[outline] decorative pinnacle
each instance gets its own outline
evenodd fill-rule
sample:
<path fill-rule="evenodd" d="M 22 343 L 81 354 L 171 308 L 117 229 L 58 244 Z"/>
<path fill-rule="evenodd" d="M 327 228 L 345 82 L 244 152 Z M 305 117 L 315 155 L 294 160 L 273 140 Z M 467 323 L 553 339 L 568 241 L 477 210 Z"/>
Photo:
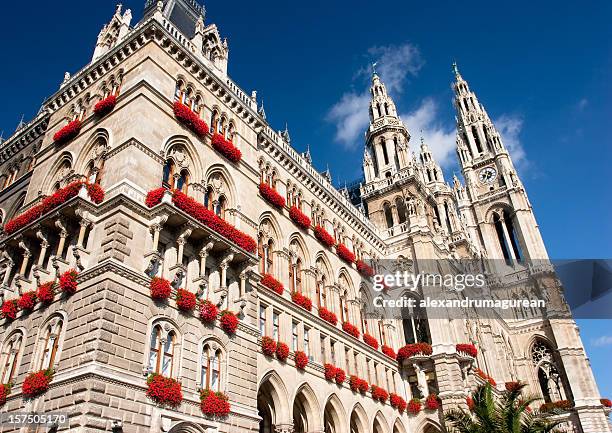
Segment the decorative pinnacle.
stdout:
<path fill-rule="evenodd" d="M 372 70 L 372 76 L 377 75 L 376 68 L 376 67 L 378 63 L 379 62 L 374 62 L 371 64 Z"/>
<path fill-rule="evenodd" d="M 454 60 L 452 64 L 452 69 L 456 77 L 460 75 L 457 64 Z"/>

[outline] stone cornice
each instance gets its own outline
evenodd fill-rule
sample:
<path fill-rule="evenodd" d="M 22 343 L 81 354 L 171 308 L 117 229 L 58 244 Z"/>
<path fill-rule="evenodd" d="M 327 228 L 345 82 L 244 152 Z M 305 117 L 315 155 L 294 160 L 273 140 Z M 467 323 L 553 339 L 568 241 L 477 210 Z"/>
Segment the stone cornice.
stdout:
<path fill-rule="evenodd" d="M 39 115 L 22 129 L 16 132 L 4 142 L 0 146 L 0 164 L 5 162 L 41 136 L 46 132 L 50 115 L 46 112 L 39 114 Z"/>

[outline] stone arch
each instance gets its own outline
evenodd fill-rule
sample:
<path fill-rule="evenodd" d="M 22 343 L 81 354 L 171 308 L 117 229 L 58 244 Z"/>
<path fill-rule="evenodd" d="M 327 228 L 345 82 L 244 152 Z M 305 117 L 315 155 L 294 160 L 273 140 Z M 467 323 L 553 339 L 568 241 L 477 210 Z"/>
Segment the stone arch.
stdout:
<path fill-rule="evenodd" d="M 5 384 L 13 382 L 15 378 L 19 375 L 19 372 L 27 338 L 27 329 L 24 327 L 18 327 L 5 333 L 6 337 L 2 341 L 0 348 L 0 382 Z"/>
<path fill-rule="evenodd" d="M 109 147 L 110 149 L 111 135 L 110 131 L 104 128 L 99 128 L 90 135 L 75 161 L 74 166 L 75 170 L 80 173 L 84 173 L 89 162 L 93 159 L 97 159 L 104 154 Z M 103 149 L 104 152 L 96 150 L 100 142 L 104 142 Z"/>
<path fill-rule="evenodd" d="M 315 259 L 315 265 L 319 271 L 327 276 L 328 279 L 327 284 L 330 285 L 334 283 L 334 276 L 332 270 L 333 269 L 326 255 L 322 250 L 316 254 Z M 318 267 L 321 266 L 321 268 Z"/>
<path fill-rule="evenodd" d="M 48 316 L 39 327 L 34 351 L 34 355 L 31 361 L 32 371 L 40 370 L 52 367 L 61 357 L 62 350 L 68 324 L 68 315 L 66 311 L 62 310 L 58 310 Z M 45 362 L 43 357 L 48 345 L 49 349 L 54 351 L 53 359 L 48 361 L 49 366 L 44 366 Z M 55 336 L 52 343 L 49 344 L 51 340 L 50 336 Z"/>
<path fill-rule="evenodd" d="M 288 237 L 287 248 L 291 249 L 291 245 L 295 242 L 299 247 L 301 251 L 302 255 L 302 259 L 305 261 L 304 266 L 309 266 L 310 262 L 311 264 L 310 258 L 309 251 L 303 238 L 301 234 L 297 232 L 295 232 Z"/>
<path fill-rule="evenodd" d="M 160 340 L 163 338 L 167 341 L 172 337 L 173 339 L 170 344 L 172 344 L 172 364 L 170 368 L 170 372 L 166 375 L 173 377 L 177 377 L 181 374 L 182 366 L 182 350 L 184 346 L 184 335 L 181 331 L 183 323 L 166 316 L 160 314 L 156 314 L 149 318 L 147 328 L 143 360 L 143 366 L 146 370 L 150 368 L 152 348 L 154 339 L 158 344 L 157 338 Z M 160 336 L 154 338 L 154 330 L 159 329 Z M 158 352 L 157 357 L 163 361 L 164 355 Z"/>
<path fill-rule="evenodd" d="M 186 136 L 180 135 L 173 135 L 166 139 L 162 148 L 162 152 L 164 159 L 164 161 L 171 160 L 175 163 L 177 172 L 183 169 L 187 169 L 192 180 L 190 183 L 195 183 L 199 179 L 201 179 L 203 172 L 203 167 L 199 158 L 197 157 L 199 153 L 191 141 Z"/>
<path fill-rule="evenodd" d="M 288 405 L 289 399 L 287 389 L 284 383 L 276 371 L 271 370 L 264 374 L 258 387 L 257 404 L 259 415 L 261 417 L 260 426 L 260 432 L 265 433 L 275 433 L 275 426 L 286 424 L 287 425 L 291 424 L 290 413 Z"/>
<path fill-rule="evenodd" d="M 320 431 L 321 427 L 320 422 L 320 418 L 321 410 L 319 402 L 313 390 L 307 383 L 304 383 L 297 388 L 293 401 L 293 408 L 292 412 L 293 416 L 294 433 L 305 433 L 313 431 Z"/>
<path fill-rule="evenodd" d="M 341 289 L 346 290 L 347 294 L 347 299 L 350 300 L 354 299 L 356 296 L 356 294 L 354 286 L 353 281 L 347 269 L 344 266 L 339 269 L 338 274 L 336 280 Z M 343 287 L 342 282 L 345 282 L 345 287 Z"/>
<path fill-rule="evenodd" d="M 349 421 L 350 433 L 366 433 L 370 430 L 368 428 L 369 424 L 367 415 L 364 409 L 360 403 L 356 403 L 351 411 L 351 415 Z"/>
<path fill-rule="evenodd" d="M 372 427 L 372 432 L 375 433 L 389 433 L 389 427 L 381 411 L 378 411 L 375 416 L 373 420 Z"/>
<path fill-rule="evenodd" d="M 529 345 L 529 351 L 526 358 L 532 360 L 533 381 L 539 384 L 541 394 L 545 402 L 551 402 L 568 399 L 570 397 L 569 393 L 571 388 L 569 387 L 562 360 L 557 352 L 556 345 L 548 339 L 542 336 L 538 335 L 533 337 Z"/>
<path fill-rule="evenodd" d="M 393 427 L 392 433 L 407 433 L 407 431 L 403 423 L 399 417 L 395 420 Z"/>
<path fill-rule="evenodd" d="M 65 151 L 57 158 L 48 171 L 44 181 L 43 182 L 41 190 L 45 193 L 50 193 L 56 182 L 60 182 L 60 184 L 74 172 L 74 157 L 73 152 Z"/>
<path fill-rule="evenodd" d="M 9 208 L 9 209 L 6 213 L 6 218 L 5 222 L 15 217 L 19 211 L 23 206 L 25 204 L 26 192 L 24 191 L 19 194 L 17 198 Z"/>
<path fill-rule="evenodd" d="M 219 183 L 224 184 L 220 187 L 223 191 L 217 191 L 218 194 L 223 193 L 230 204 L 235 204 L 237 195 L 234 182 L 231 180 L 233 179 L 226 167 L 222 164 L 212 164 L 207 170 L 204 178 L 205 180 L 204 185 L 206 189 L 210 186 L 215 190 L 219 188 Z"/>
<path fill-rule="evenodd" d="M 191 422 L 186 422 L 180 421 L 171 428 L 168 433 L 206 433 L 208 429 Z"/>
<path fill-rule="evenodd" d="M 441 425 L 437 422 L 432 419 L 427 418 L 423 420 L 422 420 L 415 431 L 417 432 L 426 433 L 440 433 L 444 431 Z"/>
<path fill-rule="evenodd" d="M 340 400 L 336 394 L 331 394 L 328 398 L 325 405 L 323 413 L 323 427 L 325 433 L 343 433 L 348 431 L 346 423 L 347 418 L 346 416 L 346 412 Z"/>

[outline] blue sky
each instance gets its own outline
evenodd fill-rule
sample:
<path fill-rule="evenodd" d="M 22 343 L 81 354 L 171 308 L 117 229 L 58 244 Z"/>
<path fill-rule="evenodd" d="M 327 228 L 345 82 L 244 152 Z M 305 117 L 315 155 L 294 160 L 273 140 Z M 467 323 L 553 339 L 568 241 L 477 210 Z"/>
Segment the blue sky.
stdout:
<path fill-rule="evenodd" d="M 297 2 L 275 1 L 245 2 L 207 1 L 207 23 L 216 23 L 230 44 L 229 74 L 246 92 L 256 89 L 264 102 L 269 122 L 278 130 L 288 123 L 294 146 L 300 151 L 310 145 L 316 167 L 324 171 L 328 163 L 337 185 L 361 176 L 363 120 L 366 116 L 363 96 L 368 84 L 367 68 L 371 61 L 380 60 L 380 71 L 413 137 L 411 143 L 415 150 L 421 131 L 449 177 L 457 168 L 455 164 L 450 63 L 454 60 L 502 133 L 506 145 L 510 147 L 536 213 L 551 258 L 611 257 L 612 235 L 609 167 L 612 162 L 612 87 L 610 78 L 612 67 L 612 2 L 592 1 L 587 8 L 578 2 L 540 1 L 494 4 L 490 2 L 385 2 L 385 9 L 365 0 L 325 2 Z M 0 131 L 10 136 L 23 113 L 26 119 L 33 117 L 41 101 L 57 89 L 65 71 L 76 72 L 90 59 L 98 31 L 114 12 L 114 1 L 87 2 L 68 0 L 61 2 L 11 2 L 4 5 L 0 39 L 3 66 L 0 70 Z M 579 321 L 579 325 L 603 395 L 612 396 L 612 376 L 606 371 L 612 354 L 612 321 Z M 132 9 L 135 23 L 140 17 L 144 0 L 130 0 L 123 3 Z"/>

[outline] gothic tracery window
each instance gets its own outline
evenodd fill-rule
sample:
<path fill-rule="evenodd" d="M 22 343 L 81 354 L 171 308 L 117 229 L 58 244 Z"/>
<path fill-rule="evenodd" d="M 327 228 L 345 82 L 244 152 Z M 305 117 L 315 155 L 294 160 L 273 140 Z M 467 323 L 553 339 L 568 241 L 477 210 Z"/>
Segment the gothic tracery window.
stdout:
<path fill-rule="evenodd" d="M 209 389 L 216 392 L 222 391 L 222 382 L 221 378 L 223 361 L 223 352 L 220 346 L 215 341 L 209 341 L 203 343 L 200 364 L 200 373 L 199 384 L 202 389 Z"/>
<path fill-rule="evenodd" d="M 0 373 L 0 379 L 1 383 L 6 384 L 13 382 L 13 379 L 17 376 L 21 355 L 23 351 L 24 337 L 22 333 L 18 331 L 12 334 L 5 342 L 3 346 L 1 356 L 2 361 Z"/>
<path fill-rule="evenodd" d="M 548 344 L 539 339 L 534 345 L 531 352 L 532 361 L 537 373 L 537 377 L 543 397 L 546 402 L 552 402 L 566 399 L 567 397 L 564 388 L 561 371 L 557 362 L 555 354 Z"/>
<path fill-rule="evenodd" d="M 167 377 L 173 377 L 176 373 L 175 356 L 177 352 L 176 347 L 178 343 L 177 339 L 178 334 L 170 324 L 162 321 L 158 321 L 153 325 L 150 336 L 150 341 L 148 365 L 148 372 L 155 373 L 163 375 Z"/>

